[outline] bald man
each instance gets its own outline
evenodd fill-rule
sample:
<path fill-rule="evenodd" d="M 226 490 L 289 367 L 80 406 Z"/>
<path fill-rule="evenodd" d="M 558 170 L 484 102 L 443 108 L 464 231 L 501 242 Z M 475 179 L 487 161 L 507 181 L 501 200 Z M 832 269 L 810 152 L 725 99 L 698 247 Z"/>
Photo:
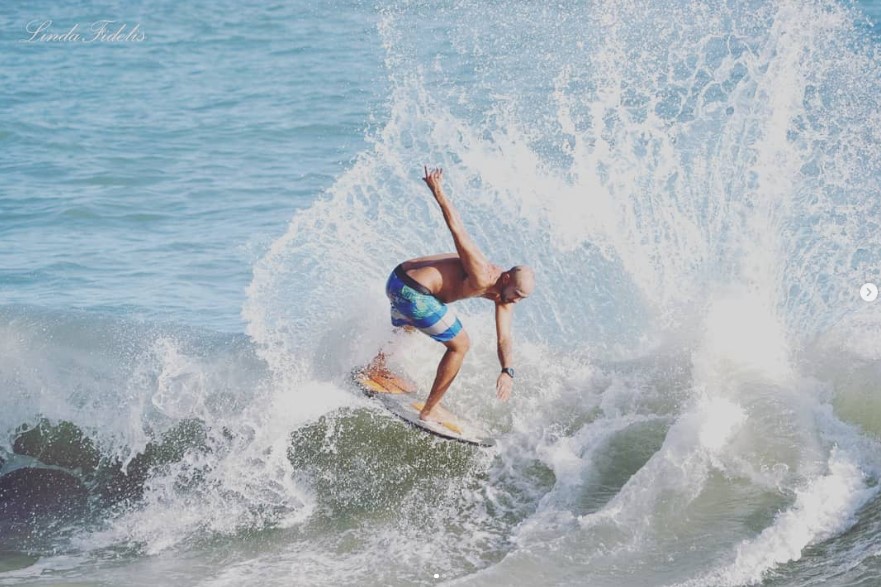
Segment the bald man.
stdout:
<path fill-rule="evenodd" d="M 470 345 L 468 334 L 448 304 L 463 299 L 480 297 L 494 301 L 498 352 L 501 369 L 496 385 L 497 397 L 504 401 L 510 397 L 514 379 L 511 332 L 512 315 L 515 304 L 533 293 L 534 277 L 532 269 L 522 265 L 506 270 L 489 262 L 468 234 L 456 210 L 446 196 L 442 186 L 442 169 L 429 170 L 426 166 L 424 179 L 438 204 L 453 238 L 457 252 L 417 258 L 406 261 L 396 267 L 387 281 L 386 292 L 391 304 L 391 319 L 393 326 L 419 330 L 445 346 L 446 351 L 438 366 L 437 373 L 428 398 L 420 414 L 420 420 L 440 420 L 440 401 L 457 375 Z M 371 370 L 384 371 L 384 358 L 381 352 L 371 366 Z"/>

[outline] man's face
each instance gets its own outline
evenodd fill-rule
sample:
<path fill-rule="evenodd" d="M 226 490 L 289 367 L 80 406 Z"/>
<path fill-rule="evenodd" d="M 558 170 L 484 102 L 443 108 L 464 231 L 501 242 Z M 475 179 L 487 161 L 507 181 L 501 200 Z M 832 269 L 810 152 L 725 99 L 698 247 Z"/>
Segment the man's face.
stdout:
<path fill-rule="evenodd" d="M 515 303 L 529 296 L 524 292 L 515 283 L 511 282 L 506 286 L 504 287 L 501 293 L 501 299 L 502 303 Z"/>

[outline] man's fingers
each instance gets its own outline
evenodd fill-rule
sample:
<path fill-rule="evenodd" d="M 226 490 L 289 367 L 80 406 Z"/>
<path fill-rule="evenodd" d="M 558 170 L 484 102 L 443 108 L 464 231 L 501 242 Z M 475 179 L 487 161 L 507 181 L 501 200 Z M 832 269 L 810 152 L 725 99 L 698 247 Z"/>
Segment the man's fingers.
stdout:
<path fill-rule="evenodd" d="M 423 180 L 431 187 L 439 184 L 442 180 L 443 170 L 440 168 L 433 168 L 429 169 L 427 165 L 424 165 L 424 174 Z"/>
<path fill-rule="evenodd" d="M 497 382 L 497 398 L 503 401 L 507 401 L 511 394 L 512 386 L 508 383 L 501 380 L 501 377 Z"/>

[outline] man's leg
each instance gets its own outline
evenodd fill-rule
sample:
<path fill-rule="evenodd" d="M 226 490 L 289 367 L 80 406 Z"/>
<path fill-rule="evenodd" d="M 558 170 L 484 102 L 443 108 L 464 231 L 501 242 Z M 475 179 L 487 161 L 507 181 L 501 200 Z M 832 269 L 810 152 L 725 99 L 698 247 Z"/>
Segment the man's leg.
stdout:
<path fill-rule="evenodd" d="M 465 356 L 470 347 L 470 340 L 464 328 L 452 340 L 442 343 L 448 348 L 438 366 L 436 377 L 428 398 L 420 414 L 420 420 L 433 420 L 437 418 L 431 412 L 439 402 L 457 375 L 459 371 Z"/>

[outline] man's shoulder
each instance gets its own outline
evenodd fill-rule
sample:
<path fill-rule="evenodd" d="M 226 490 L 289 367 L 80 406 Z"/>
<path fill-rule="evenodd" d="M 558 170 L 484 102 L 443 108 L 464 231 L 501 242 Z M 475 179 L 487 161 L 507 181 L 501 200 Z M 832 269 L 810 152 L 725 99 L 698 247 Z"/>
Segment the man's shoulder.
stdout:
<path fill-rule="evenodd" d="M 484 290 L 493 286 L 496 282 L 502 271 L 501 268 L 490 263 L 485 263 L 478 270 L 474 271 L 474 275 L 469 275 L 468 278 L 477 289 Z"/>

